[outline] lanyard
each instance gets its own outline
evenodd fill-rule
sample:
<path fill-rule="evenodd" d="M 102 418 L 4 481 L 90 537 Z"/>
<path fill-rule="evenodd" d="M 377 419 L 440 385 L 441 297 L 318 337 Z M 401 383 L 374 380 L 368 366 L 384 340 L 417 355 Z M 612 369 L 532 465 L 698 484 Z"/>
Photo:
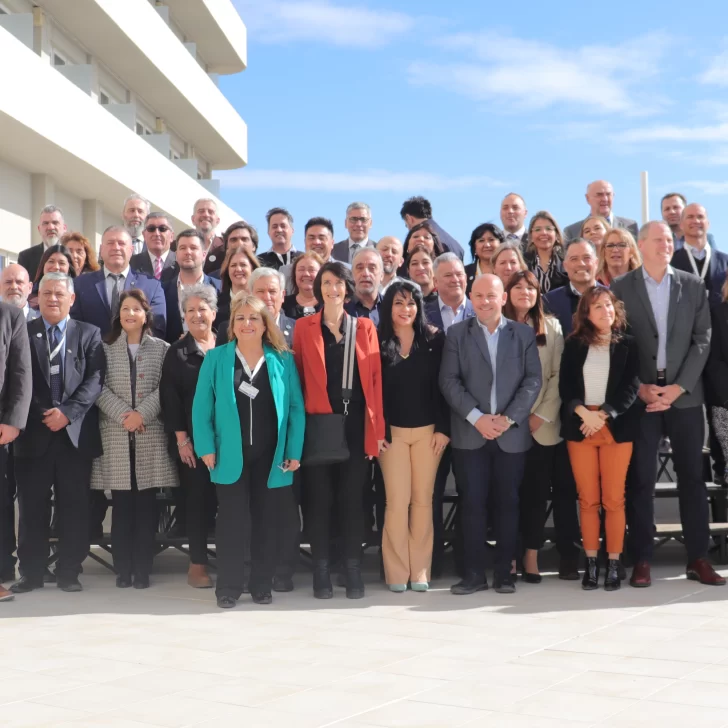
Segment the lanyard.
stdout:
<path fill-rule="evenodd" d="M 254 378 L 262 366 L 265 360 L 265 356 L 262 356 L 257 363 L 255 367 L 251 372 L 250 368 L 247 362 L 236 346 L 235 349 L 236 354 L 246 374 L 251 382 Z"/>
<path fill-rule="evenodd" d="M 686 242 L 684 246 L 685 249 L 694 274 L 704 281 L 706 277 L 711 258 L 711 247 L 706 243 L 704 260 L 702 270 L 703 271 L 699 272 L 690 247 Z"/>
<path fill-rule="evenodd" d="M 59 353 L 63 347 L 65 343 L 66 337 L 66 330 L 61 339 L 55 348 L 51 352 L 50 347 L 50 341 L 48 335 L 46 338 L 48 346 L 49 354 L 49 361 L 52 361 Z"/>

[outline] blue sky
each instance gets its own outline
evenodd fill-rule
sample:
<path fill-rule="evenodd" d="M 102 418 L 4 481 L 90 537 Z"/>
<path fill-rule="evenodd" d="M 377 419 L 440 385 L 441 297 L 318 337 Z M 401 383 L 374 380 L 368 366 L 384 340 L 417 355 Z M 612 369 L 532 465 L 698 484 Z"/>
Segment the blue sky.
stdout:
<path fill-rule="evenodd" d="M 640 170 L 649 171 L 651 217 L 659 217 L 659 196 L 675 189 L 706 206 L 719 247 L 728 251 L 728 2 L 708 0 L 693 7 L 673 0 L 590 4 L 579 2 L 495 4 L 472 0 L 369 1 L 327 0 L 233 0 L 248 28 L 248 70 L 221 80 L 221 88 L 249 126 L 249 165 L 241 170 L 219 173 L 224 200 L 260 229 L 262 249 L 268 248 L 264 216 L 267 208 L 287 206 L 296 220 L 295 244 L 302 249 L 304 222 L 314 214 L 332 218 L 338 240 L 344 238 L 345 205 L 360 198 L 373 206 L 373 238 L 406 233 L 398 214 L 403 199 L 421 193 L 431 200 L 437 221 L 465 245 L 477 223 L 496 221 L 503 194 L 517 190 L 525 199 L 530 213 L 546 208 L 565 226 L 586 216 L 585 186 L 594 179 L 608 179 L 615 187 L 615 214 L 640 219 Z"/>

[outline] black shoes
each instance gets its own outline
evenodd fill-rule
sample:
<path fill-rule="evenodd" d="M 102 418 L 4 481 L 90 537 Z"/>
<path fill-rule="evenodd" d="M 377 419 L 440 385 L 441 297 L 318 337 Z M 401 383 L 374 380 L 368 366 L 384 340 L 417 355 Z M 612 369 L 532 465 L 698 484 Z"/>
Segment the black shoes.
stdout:
<path fill-rule="evenodd" d="M 365 588 L 361 573 L 361 561 L 358 559 L 347 559 L 346 564 L 346 597 L 349 599 L 362 599 L 365 595 Z"/>
<path fill-rule="evenodd" d="M 516 592 L 515 578 L 516 574 L 509 574 L 500 578 L 497 574 L 494 578 L 494 589 L 496 593 L 505 594 L 511 594 Z"/>
<path fill-rule="evenodd" d="M 121 589 L 130 588 L 132 585 L 132 581 L 131 577 L 119 575 L 116 579 L 116 587 Z"/>
<path fill-rule="evenodd" d="M 582 589 L 587 590 L 594 590 L 598 588 L 599 569 L 596 557 L 587 557 L 586 567 L 582 582 Z"/>
<path fill-rule="evenodd" d="M 16 574 L 15 567 L 13 566 L 0 571 L 0 583 L 7 582 L 14 582 L 16 579 Z"/>
<path fill-rule="evenodd" d="M 577 557 L 569 558 L 561 558 L 559 568 L 558 578 L 564 580 L 575 581 L 579 579 L 578 561 Z"/>
<path fill-rule="evenodd" d="M 617 591 L 621 586 L 620 565 L 621 565 L 619 560 L 608 559 L 604 587 L 606 591 Z"/>
<path fill-rule="evenodd" d="M 222 596 L 217 598 L 217 605 L 219 608 L 226 609 L 234 608 L 237 604 L 237 600 L 229 596 Z"/>
<path fill-rule="evenodd" d="M 522 574 L 522 580 L 527 583 L 534 584 L 540 584 L 542 580 L 542 576 L 539 572 L 538 574 L 534 573 L 529 573 L 524 570 Z"/>
<path fill-rule="evenodd" d="M 275 576 L 273 580 L 272 587 L 273 591 L 280 592 L 290 592 L 294 590 L 294 586 L 293 581 L 290 577 L 283 577 Z"/>
<path fill-rule="evenodd" d="M 269 592 L 261 592 L 257 593 L 251 592 L 252 601 L 257 604 L 263 605 L 272 604 L 272 594 Z"/>
<path fill-rule="evenodd" d="M 24 594 L 44 587 L 43 581 L 34 581 L 23 575 L 20 580 L 15 583 L 10 587 L 10 591 L 15 594 Z"/>
<path fill-rule="evenodd" d="M 333 589 L 330 576 L 329 563 L 327 559 L 314 562 L 313 577 L 313 585 L 314 597 L 318 599 L 331 599 L 333 596 Z"/>
<path fill-rule="evenodd" d="M 145 589 L 149 588 L 150 584 L 150 580 L 148 575 L 135 575 L 133 579 L 133 587 L 136 589 Z"/>
<path fill-rule="evenodd" d="M 488 583 L 484 576 L 480 576 L 476 574 L 468 574 L 459 582 L 450 587 L 450 592 L 454 595 L 468 595 L 473 594 L 479 591 L 483 591 L 488 589 Z"/>
<path fill-rule="evenodd" d="M 57 577 L 55 573 L 51 572 L 49 568 L 46 568 L 43 576 L 43 580 L 44 584 L 51 584 L 57 582 Z"/>
<path fill-rule="evenodd" d="M 83 587 L 77 577 L 63 578 L 58 576 L 56 584 L 57 588 L 65 592 L 74 593 L 83 591 Z"/>

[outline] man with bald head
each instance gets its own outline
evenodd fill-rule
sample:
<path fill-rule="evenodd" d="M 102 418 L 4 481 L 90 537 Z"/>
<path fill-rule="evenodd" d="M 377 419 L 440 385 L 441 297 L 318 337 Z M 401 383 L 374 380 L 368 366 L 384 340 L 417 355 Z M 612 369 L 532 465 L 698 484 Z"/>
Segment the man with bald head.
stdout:
<path fill-rule="evenodd" d="M 453 594 L 464 595 L 487 589 L 485 535 L 488 522 L 487 511 L 489 491 L 494 490 L 497 512 L 492 519 L 496 529 L 496 547 L 494 585 L 497 593 L 515 592 L 515 580 L 511 570 L 511 561 L 516 549 L 519 512 L 519 490 L 525 462 L 524 454 L 533 444 L 527 419 L 540 391 L 542 375 L 535 334 L 532 327 L 508 320 L 501 313 L 507 299 L 501 280 L 493 275 L 482 275 L 474 281 L 470 296 L 476 316 L 452 325 L 448 331 L 440 371 L 440 388 L 451 410 L 451 442 L 459 476 L 461 521 L 464 544 L 464 578 L 450 588 Z"/>
<path fill-rule="evenodd" d="M 636 239 L 638 234 L 638 225 L 635 220 L 614 215 L 613 211 L 614 191 L 611 183 L 603 180 L 597 180 L 588 185 L 585 197 L 590 209 L 589 216 L 600 216 L 607 220 L 611 227 L 627 229 Z M 583 220 L 567 226 L 564 230 L 564 236 L 565 242 L 580 237 Z"/>
<path fill-rule="evenodd" d="M 528 212 L 526 206 L 525 201 L 518 193 L 509 193 L 504 198 L 501 204 L 500 213 L 500 217 L 507 240 L 520 244 L 524 253 L 528 244 L 528 236 L 525 223 Z"/>
<path fill-rule="evenodd" d="M 26 269 L 19 264 L 10 264 L 3 269 L 0 278 L 0 296 L 3 301 L 23 310 L 24 316 L 27 322 L 40 316 L 39 312 L 30 308 L 28 304 L 28 299 L 33 287 Z"/>
<path fill-rule="evenodd" d="M 376 246 L 381 255 L 383 267 L 383 278 L 380 291 L 381 295 L 383 296 L 391 282 L 397 277 L 398 270 L 402 265 L 404 260 L 403 255 L 403 246 L 401 241 L 397 238 L 393 236 L 385 236 L 379 240 Z"/>

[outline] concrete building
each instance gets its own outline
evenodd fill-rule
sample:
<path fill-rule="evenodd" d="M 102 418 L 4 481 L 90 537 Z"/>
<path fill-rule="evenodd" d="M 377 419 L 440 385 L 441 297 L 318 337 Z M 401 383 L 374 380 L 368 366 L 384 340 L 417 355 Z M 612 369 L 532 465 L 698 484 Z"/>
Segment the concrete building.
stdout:
<path fill-rule="evenodd" d="M 246 27 L 229 0 L 0 0 L 0 189 L 0 254 L 4 261 L 15 259 L 17 252 L 40 241 L 36 228 L 41 207 L 52 203 L 62 208 L 69 230 L 79 230 L 98 245 L 101 231 L 109 224 L 119 224 L 123 200 L 134 191 L 171 217 L 177 230 L 189 226 L 193 203 L 199 197 L 219 197 L 219 183 L 211 178 L 213 170 L 241 168 L 247 161 L 247 126 L 217 86 L 218 75 L 242 72 L 246 66 Z M 242 216 L 218 201 L 222 229 Z"/>

